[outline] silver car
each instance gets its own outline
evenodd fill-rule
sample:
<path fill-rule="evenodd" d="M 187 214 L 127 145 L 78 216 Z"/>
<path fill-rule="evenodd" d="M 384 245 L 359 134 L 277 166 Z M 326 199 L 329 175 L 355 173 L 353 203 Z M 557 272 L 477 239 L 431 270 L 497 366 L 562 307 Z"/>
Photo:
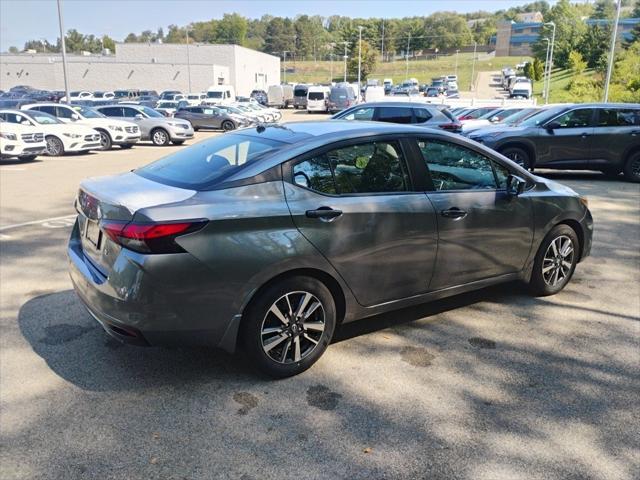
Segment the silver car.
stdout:
<path fill-rule="evenodd" d="M 155 110 L 145 106 L 139 105 L 108 105 L 94 108 L 108 117 L 134 122 L 139 126 L 141 133 L 141 140 L 150 140 L 156 145 L 161 146 L 165 146 L 171 143 L 179 145 L 194 137 L 194 131 L 192 126 L 188 121 L 180 119 L 168 118 Z"/>

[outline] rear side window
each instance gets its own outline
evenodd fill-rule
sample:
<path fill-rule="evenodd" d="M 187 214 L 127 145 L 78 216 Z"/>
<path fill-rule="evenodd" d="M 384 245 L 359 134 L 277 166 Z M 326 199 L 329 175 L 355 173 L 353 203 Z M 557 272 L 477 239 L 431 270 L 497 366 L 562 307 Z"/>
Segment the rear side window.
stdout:
<path fill-rule="evenodd" d="M 238 171 L 244 166 L 258 160 L 268 152 L 281 147 L 281 143 L 261 137 L 237 134 L 225 134 L 197 144 L 174 153 L 135 171 L 139 175 L 158 182 L 183 188 L 196 189 L 206 188 L 222 181 Z"/>
<path fill-rule="evenodd" d="M 357 108 L 341 118 L 343 120 L 356 120 L 363 121 L 372 120 L 374 112 L 374 107 L 366 107 L 364 108 Z"/>
<path fill-rule="evenodd" d="M 418 144 L 428 168 L 434 187 L 435 191 L 496 189 L 497 187 L 491 160 L 486 157 L 466 148 L 452 143 L 432 140 L 419 140 Z"/>
<path fill-rule="evenodd" d="M 383 122 L 395 123 L 404 124 L 408 124 L 412 123 L 412 109 L 404 107 L 378 107 L 377 120 Z"/>
<path fill-rule="evenodd" d="M 119 117 L 123 116 L 122 113 L 122 107 L 105 107 L 107 108 L 100 109 L 100 112 L 107 116 L 112 117 Z"/>
<path fill-rule="evenodd" d="M 640 126 L 640 109 L 599 109 L 599 116 L 597 126 L 604 127 L 631 126 Z"/>
<path fill-rule="evenodd" d="M 33 109 L 39 111 L 52 115 L 56 116 L 56 107 L 52 106 L 39 106 Z"/>
<path fill-rule="evenodd" d="M 415 119 L 415 123 L 422 123 L 426 122 L 432 118 L 433 118 L 433 115 L 425 108 L 415 108 L 414 111 Z"/>
<path fill-rule="evenodd" d="M 404 160 L 399 145 L 395 142 L 371 142 L 332 150 L 318 157 L 295 165 L 293 173 L 294 183 L 323 193 L 352 194 L 395 192 L 407 191 L 409 183 Z M 333 177 L 333 185 L 329 180 L 330 173 Z M 308 180 L 304 185 L 305 174 Z"/>

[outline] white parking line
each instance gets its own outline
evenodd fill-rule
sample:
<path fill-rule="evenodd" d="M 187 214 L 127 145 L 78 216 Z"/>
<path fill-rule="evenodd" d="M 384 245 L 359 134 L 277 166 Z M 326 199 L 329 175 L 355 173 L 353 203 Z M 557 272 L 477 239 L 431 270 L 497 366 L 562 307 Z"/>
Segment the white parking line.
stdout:
<path fill-rule="evenodd" d="M 73 223 L 69 221 L 76 219 L 76 214 L 72 215 L 68 215 L 64 216 L 47 218 L 33 221 L 16 224 L 9 225 L 5 226 L 0 226 L 0 231 L 4 231 L 8 230 L 32 225 L 36 225 L 40 224 L 45 227 L 50 228 L 60 228 L 72 225 Z"/>

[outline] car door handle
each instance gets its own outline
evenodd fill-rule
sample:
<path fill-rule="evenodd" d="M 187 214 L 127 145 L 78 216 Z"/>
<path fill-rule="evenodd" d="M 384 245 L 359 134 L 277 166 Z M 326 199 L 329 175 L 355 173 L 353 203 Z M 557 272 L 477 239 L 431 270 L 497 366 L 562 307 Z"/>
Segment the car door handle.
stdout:
<path fill-rule="evenodd" d="M 589 134 L 585 132 L 584 131 L 581 135 L 582 138 L 585 138 L 589 136 Z"/>
<path fill-rule="evenodd" d="M 336 210 L 329 207 L 320 207 L 315 210 L 307 210 L 305 215 L 309 218 L 332 219 L 338 217 L 344 213 L 340 210 Z"/>
<path fill-rule="evenodd" d="M 452 208 L 445 210 L 444 210 L 440 212 L 442 216 L 448 218 L 459 219 L 463 218 L 467 216 L 467 212 L 456 207 L 452 207 Z"/>

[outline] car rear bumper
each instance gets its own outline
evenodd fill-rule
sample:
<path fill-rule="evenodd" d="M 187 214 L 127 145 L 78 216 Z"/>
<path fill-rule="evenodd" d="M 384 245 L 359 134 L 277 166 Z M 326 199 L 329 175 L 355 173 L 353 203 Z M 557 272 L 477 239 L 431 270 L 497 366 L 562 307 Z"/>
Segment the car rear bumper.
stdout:
<path fill-rule="evenodd" d="M 240 316 L 230 313 L 227 302 L 222 302 L 209 292 L 207 284 L 196 281 L 188 282 L 188 278 L 202 278 L 211 273 L 188 253 L 161 255 L 145 255 L 123 249 L 119 253 L 109 274 L 105 276 L 83 250 L 77 221 L 73 228 L 67 251 L 70 277 L 75 291 L 91 315 L 109 335 L 125 343 L 142 346 L 199 345 L 218 347 L 233 352 Z"/>

